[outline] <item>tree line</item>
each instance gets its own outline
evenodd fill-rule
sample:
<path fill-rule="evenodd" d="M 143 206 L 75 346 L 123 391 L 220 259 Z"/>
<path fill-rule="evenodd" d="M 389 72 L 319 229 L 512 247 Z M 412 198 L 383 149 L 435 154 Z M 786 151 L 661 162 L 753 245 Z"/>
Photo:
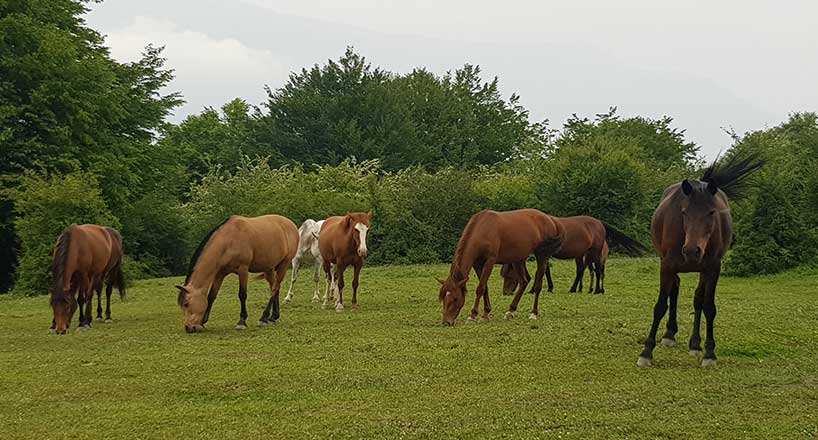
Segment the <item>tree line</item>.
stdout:
<path fill-rule="evenodd" d="M 440 76 L 421 68 L 399 75 L 376 67 L 351 48 L 337 59 L 292 73 L 284 86 L 267 89 L 267 101 L 257 107 L 238 99 L 170 124 L 165 119 L 183 101 L 180 93 L 162 93 L 174 76 L 164 65 L 161 47 L 148 46 L 139 62 L 119 63 L 111 58 L 102 37 L 84 23 L 85 4 L 76 0 L 55 0 L 51 2 L 19 1 L 0 5 L 0 289 L 44 293 L 50 250 L 57 235 L 67 224 L 89 222 L 110 225 L 122 230 L 131 277 L 182 274 L 191 250 L 205 232 L 231 214 L 281 213 L 298 222 L 353 210 L 374 209 L 371 261 L 384 264 L 446 261 L 469 215 L 483 208 L 503 210 L 534 207 L 555 215 L 591 214 L 646 241 L 650 217 L 664 187 L 682 178 L 698 176 L 703 165 L 699 150 L 669 118 L 620 117 L 613 108 L 592 118 L 572 117 L 556 130 L 545 121 L 533 122 L 517 96 L 502 97 L 497 77 L 484 81 L 479 66 L 467 65 Z M 737 240 L 726 266 L 735 274 L 772 273 L 815 261 L 818 226 L 818 118 L 815 113 L 797 113 L 779 126 L 734 136 L 730 151 L 753 149 L 769 161 L 750 197 L 735 206 Z"/>

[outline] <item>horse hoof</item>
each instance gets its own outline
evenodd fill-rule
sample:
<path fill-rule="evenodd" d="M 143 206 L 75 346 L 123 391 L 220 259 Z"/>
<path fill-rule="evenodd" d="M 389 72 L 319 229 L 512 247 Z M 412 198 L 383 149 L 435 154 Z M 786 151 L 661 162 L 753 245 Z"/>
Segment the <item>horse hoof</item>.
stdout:
<path fill-rule="evenodd" d="M 259 320 L 257 324 L 259 328 L 260 327 L 265 327 L 269 325 L 269 322 L 265 320 Z"/>
<path fill-rule="evenodd" d="M 478 323 L 478 320 L 470 316 L 466 318 L 465 323 L 468 324 L 474 324 Z"/>
<path fill-rule="evenodd" d="M 311 301 L 313 302 L 311 303 L 318 303 L 320 302 L 320 298 L 318 297 L 313 297 Z"/>
<path fill-rule="evenodd" d="M 354 310 L 359 310 L 360 308 L 360 306 L 356 303 L 354 304 L 352 304 L 351 309 Z"/>
<path fill-rule="evenodd" d="M 529 315 L 529 319 L 532 320 L 536 320 L 538 319 L 538 315 L 534 313 L 532 313 Z"/>
<path fill-rule="evenodd" d="M 288 296 L 289 297 L 285 297 L 284 302 L 284 304 L 290 304 L 292 302 L 292 298 Z"/>
<path fill-rule="evenodd" d="M 689 349 L 689 354 L 694 357 L 701 357 L 702 355 L 702 351 L 700 350 L 691 349 L 690 351 Z"/>
<path fill-rule="evenodd" d="M 106 318 L 104 321 L 104 323 L 109 324 L 113 322 L 111 318 Z"/>
<path fill-rule="evenodd" d="M 714 359 L 706 358 L 702 360 L 701 366 L 705 368 L 709 367 L 713 367 L 716 366 L 716 359 Z"/>
<path fill-rule="evenodd" d="M 652 366 L 652 363 L 650 359 L 640 356 L 638 359 L 637 363 L 637 367 L 642 368 L 648 367 Z"/>
<path fill-rule="evenodd" d="M 78 326 L 78 331 L 82 332 L 86 332 L 86 331 L 90 330 L 90 326 L 88 325 L 84 325 L 79 327 Z"/>
<path fill-rule="evenodd" d="M 510 311 L 507 311 L 504 316 L 505 321 L 506 320 L 509 320 L 515 317 L 515 313 Z"/>
<path fill-rule="evenodd" d="M 340 303 L 336 305 L 335 309 L 337 313 L 340 313 L 344 311 L 344 307 L 342 303 Z"/>
<path fill-rule="evenodd" d="M 236 327 L 237 330 L 244 330 L 248 327 L 244 324 L 237 324 Z"/>
<path fill-rule="evenodd" d="M 99 317 L 96 317 L 96 321 L 100 322 L 104 320 L 103 319 L 101 316 L 97 316 Z"/>
<path fill-rule="evenodd" d="M 674 339 L 668 338 L 662 338 L 661 343 L 663 346 L 668 347 L 674 347 L 676 343 Z"/>
<path fill-rule="evenodd" d="M 486 321 L 486 322 L 491 320 L 491 315 L 489 314 L 484 314 L 481 318 L 482 321 Z"/>

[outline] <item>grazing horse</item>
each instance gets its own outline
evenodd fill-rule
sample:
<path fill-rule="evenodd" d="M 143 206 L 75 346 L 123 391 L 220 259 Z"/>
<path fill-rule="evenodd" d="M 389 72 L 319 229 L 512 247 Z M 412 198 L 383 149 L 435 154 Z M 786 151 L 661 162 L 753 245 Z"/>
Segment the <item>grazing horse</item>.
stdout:
<path fill-rule="evenodd" d="M 448 278 L 445 280 L 437 279 L 440 284 L 439 298 L 443 306 L 442 324 L 452 326 L 466 301 L 466 285 L 470 270 L 474 270 L 479 278 L 476 294 L 475 303 L 467 322 L 476 322 L 480 298 L 484 301 L 484 319 L 489 319 L 491 309 L 487 286 L 488 279 L 495 264 L 514 263 L 512 267 L 516 276 L 522 280 L 506 315 L 506 319 L 513 317 L 522 294 L 530 278 L 525 270 L 525 261 L 532 252 L 537 259 L 538 267 L 533 288 L 535 297 L 530 319 L 537 319 L 539 293 L 542 288 L 542 283 L 545 261 L 559 249 L 565 237 L 565 230 L 554 218 L 534 209 L 525 209 L 507 212 L 500 212 L 485 210 L 473 215 L 465 227 L 456 247 Z"/>
<path fill-rule="evenodd" d="M 239 331 L 246 328 L 247 311 L 246 307 L 247 287 L 249 272 L 262 273 L 269 284 L 271 296 L 259 322 L 262 326 L 276 322 L 280 318 L 279 303 L 279 290 L 288 268 L 297 251 L 299 236 L 295 223 L 286 218 L 275 214 L 256 217 L 232 216 L 205 236 L 192 256 L 184 284 L 175 286 L 179 289 L 178 303 L 184 313 L 185 332 L 191 333 L 203 331 L 224 278 L 233 272 L 239 276 L 239 298 L 241 305 L 240 318 L 236 326 Z"/>
<path fill-rule="evenodd" d="M 125 296 L 124 278 L 121 268 L 123 253 L 122 238 L 116 229 L 90 224 L 68 226 L 61 234 L 52 252 L 52 282 L 50 302 L 53 312 L 52 328 L 56 334 L 65 334 L 77 308 L 80 310 L 79 325 L 81 329 L 90 329 L 92 318 L 91 312 L 94 290 L 98 292 L 98 318 L 101 318 L 101 291 L 103 283 L 107 281 L 107 298 L 106 321 L 110 323 L 110 296 L 115 285 L 123 300 Z"/>
<path fill-rule="evenodd" d="M 658 327 L 669 307 L 670 313 L 662 344 L 669 347 L 675 345 L 675 336 L 678 330 L 676 313 L 680 281 L 677 273 L 700 272 L 699 281 L 694 296 L 694 322 L 689 344 L 690 353 L 697 356 L 701 355 L 700 325 L 702 312 L 707 317 L 705 350 L 702 362 L 703 367 L 716 365 L 715 343 L 713 331 L 716 314 L 715 293 L 721 269 L 721 260 L 730 246 L 733 236 L 732 220 L 727 198 L 740 198 L 748 175 L 764 165 L 754 154 L 743 157 L 734 154 L 725 159 L 715 161 L 705 172 L 700 182 L 685 180 L 667 188 L 652 218 L 651 231 L 653 244 L 661 259 L 660 272 L 660 292 L 653 311 L 653 321 L 643 350 L 638 359 L 637 366 L 644 367 L 651 365 Z"/>
<path fill-rule="evenodd" d="M 600 272 L 604 270 L 604 266 L 601 262 L 603 248 L 607 248 L 607 242 L 623 247 L 631 253 L 636 254 L 643 252 L 645 247 L 625 234 L 593 217 L 587 216 L 577 216 L 573 217 L 554 217 L 563 227 L 565 231 L 565 240 L 560 249 L 553 257 L 559 259 L 574 259 L 576 264 L 576 272 L 574 280 L 569 292 L 582 291 L 582 279 L 586 267 L 590 267 L 596 272 L 597 278 L 596 290 L 592 283 L 589 288 L 591 293 L 604 294 L 604 286 L 602 286 Z M 504 295 L 510 295 L 517 286 L 517 277 L 504 275 L 510 273 L 510 267 L 504 266 L 502 272 L 504 276 Z M 550 265 L 547 264 L 545 274 L 548 285 L 548 292 L 553 292 L 553 283 L 550 270 Z M 594 263 L 592 267 L 588 265 Z"/>
<path fill-rule="evenodd" d="M 298 229 L 300 238 L 297 252 L 292 261 L 292 265 L 291 284 L 285 297 L 284 301 L 286 305 L 291 302 L 294 295 L 293 289 L 296 281 L 300 264 L 305 260 L 314 262 L 314 277 L 315 287 L 312 302 L 320 302 L 319 292 L 320 270 L 323 264 L 318 244 L 318 239 L 324 219 L 317 222 L 311 219 L 306 219 Z"/>
<path fill-rule="evenodd" d="M 359 281 L 359 274 L 368 251 L 367 246 L 367 236 L 372 215 L 371 211 L 367 213 L 350 213 L 345 216 L 334 216 L 325 220 L 320 232 L 318 242 L 324 269 L 329 282 L 328 292 L 325 296 L 323 306 L 326 307 L 329 298 L 333 297 L 333 291 L 337 292 L 336 313 L 344 310 L 342 291 L 345 284 L 343 275 L 347 266 L 354 266 L 352 309 L 358 309 L 357 296 Z"/>

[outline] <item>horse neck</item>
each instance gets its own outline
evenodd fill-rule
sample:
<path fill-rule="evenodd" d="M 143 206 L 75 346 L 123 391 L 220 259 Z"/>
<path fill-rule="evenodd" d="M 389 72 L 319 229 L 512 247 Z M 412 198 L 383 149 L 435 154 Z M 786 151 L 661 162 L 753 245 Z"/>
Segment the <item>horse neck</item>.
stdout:
<path fill-rule="evenodd" d="M 209 287 L 219 269 L 219 260 L 217 256 L 222 254 L 222 245 L 219 237 L 213 237 L 202 252 L 197 261 L 194 269 L 187 284 L 192 287 L 205 289 Z"/>
<path fill-rule="evenodd" d="M 475 260 L 475 255 L 471 252 L 469 252 L 468 243 L 459 243 L 452 262 L 450 270 L 450 278 L 461 279 L 466 278 Z"/>

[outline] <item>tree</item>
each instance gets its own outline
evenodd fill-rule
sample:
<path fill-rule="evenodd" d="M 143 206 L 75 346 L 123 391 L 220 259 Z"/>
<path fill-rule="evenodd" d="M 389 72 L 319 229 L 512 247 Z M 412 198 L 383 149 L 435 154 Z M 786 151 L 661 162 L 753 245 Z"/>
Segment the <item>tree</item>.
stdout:
<path fill-rule="evenodd" d="M 172 72 L 163 69 L 161 48 L 148 47 L 142 59 L 136 62 L 121 64 L 111 59 L 100 34 L 86 26 L 81 16 L 88 11 L 81 0 L 58 0 L 48 1 L 23 0 L 0 3 L 0 158 L 0 194 L 7 194 L 20 184 L 18 176 L 25 170 L 39 170 L 45 173 L 68 173 L 87 169 L 99 177 L 104 199 L 115 213 L 121 213 L 130 202 L 138 198 L 144 187 L 153 184 L 144 173 L 139 159 L 153 150 L 152 142 L 166 115 L 181 102 L 177 94 L 161 94 L 160 90 L 172 79 Z M 0 206 L 0 288 L 9 286 L 15 262 L 16 244 L 13 225 L 16 216 L 8 196 L 3 196 Z"/>

